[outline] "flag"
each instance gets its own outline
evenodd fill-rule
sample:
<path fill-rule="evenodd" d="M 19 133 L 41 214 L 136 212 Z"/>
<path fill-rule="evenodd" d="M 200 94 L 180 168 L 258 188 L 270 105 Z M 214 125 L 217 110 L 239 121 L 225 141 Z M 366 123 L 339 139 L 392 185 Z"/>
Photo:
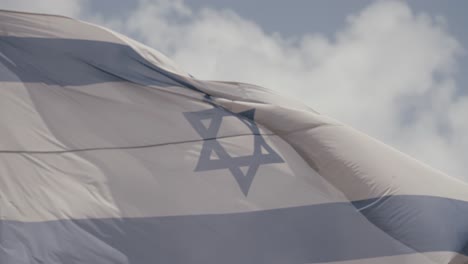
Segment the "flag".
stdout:
<path fill-rule="evenodd" d="M 468 263 L 468 184 L 433 169 L 344 124 L 264 88 L 244 83 L 199 80 L 184 71 L 159 52 L 111 30 L 65 17 L 2 11 L 0 17 L 0 259 L 1 264 L 43 263 L 110 264 L 191 263 L 197 264 L 262 263 L 438 263 Z"/>

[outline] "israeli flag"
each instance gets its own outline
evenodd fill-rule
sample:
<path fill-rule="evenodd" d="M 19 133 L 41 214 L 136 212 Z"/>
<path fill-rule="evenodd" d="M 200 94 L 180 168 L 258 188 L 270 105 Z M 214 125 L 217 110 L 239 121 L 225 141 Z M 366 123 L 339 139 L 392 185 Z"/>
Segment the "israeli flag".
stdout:
<path fill-rule="evenodd" d="M 7 264 L 173 264 L 259 264 L 340 263 L 344 264 L 405 263 L 457 264 L 468 263 L 468 185 L 433 169 L 341 123 L 294 101 L 257 86 L 239 83 L 204 81 L 193 78 L 160 53 L 124 36 L 104 28 L 65 17 L 0 11 L 0 264 Z"/>

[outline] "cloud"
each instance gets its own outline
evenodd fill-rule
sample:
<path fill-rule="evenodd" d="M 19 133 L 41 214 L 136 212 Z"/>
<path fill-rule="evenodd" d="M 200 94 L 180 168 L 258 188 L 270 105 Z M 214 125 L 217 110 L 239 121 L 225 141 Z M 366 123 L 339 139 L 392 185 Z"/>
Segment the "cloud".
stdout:
<path fill-rule="evenodd" d="M 32 12 L 52 14 L 63 15 L 73 17 L 78 17 L 81 12 L 81 8 L 86 5 L 86 0 L 27 0 L 0 0 L 0 9 L 28 12 Z"/>
<path fill-rule="evenodd" d="M 423 13 L 414 13 L 406 3 L 398 1 L 378 1 L 346 19 L 346 26 L 335 33 L 333 38 L 327 38 L 323 33 L 309 34 L 289 39 L 277 34 L 267 34 L 256 24 L 229 10 L 218 10 L 207 8 L 198 11 L 192 10 L 182 1 L 140 1 L 138 6 L 124 17 L 101 17 L 100 22 L 131 36 L 163 52 L 197 78 L 249 82 L 270 88 L 290 96 L 298 98 L 320 112 L 330 115 L 363 131 L 433 166 L 457 177 L 468 179 L 468 124 L 465 120 L 468 112 L 468 98 L 459 95 L 454 77 L 457 67 L 457 60 L 464 51 L 456 39 L 450 35 L 443 20 Z"/>

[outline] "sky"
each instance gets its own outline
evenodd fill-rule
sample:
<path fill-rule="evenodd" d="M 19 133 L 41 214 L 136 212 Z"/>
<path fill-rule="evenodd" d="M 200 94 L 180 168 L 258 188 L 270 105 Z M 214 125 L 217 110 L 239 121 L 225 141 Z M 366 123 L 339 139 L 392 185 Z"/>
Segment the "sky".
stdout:
<path fill-rule="evenodd" d="M 314 109 L 350 125 L 450 175 L 468 181 L 468 90 L 466 86 L 468 82 L 468 18 L 463 11 L 468 10 L 468 2 L 463 0 L 442 1 L 428 0 L 396 1 L 341 0 L 293 1 L 265 0 L 256 1 L 204 0 L 101 0 L 97 1 L 81 0 L 0 0 L 0 8 L 65 15 L 108 27 L 131 37 L 164 53 L 188 72 L 200 79 L 249 82 L 275 90 L 287 96 L 297 98 Z"/>

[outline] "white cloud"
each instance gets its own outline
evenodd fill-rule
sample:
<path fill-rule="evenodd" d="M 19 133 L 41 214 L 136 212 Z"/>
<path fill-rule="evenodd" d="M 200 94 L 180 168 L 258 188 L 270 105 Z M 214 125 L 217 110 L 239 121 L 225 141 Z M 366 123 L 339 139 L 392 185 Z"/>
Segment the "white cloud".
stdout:
<path fill-rule="evenodd" d="M 106 18 L 100 21 L 117 30 L 135 37 L 169 56 L 189 72 L 201 79 L 233 80 L 258 84 L 298 98 L 319 111 L 332 116 L 384 141 L 421 160 L 452 175 L 468 179 L 468 123 L 465 118 L 468 111 L 468 98 L 454 95 L 457 89 L 454 77 L 456 61 L 463 50 L 455 38 L 448 33 L 443 20 L 423 13 L 414 13 L 406 3 L 397 1 L 379 1 L 373 3 L 359 13 L 349 17 L 346 26 L 338 31 L 332 39 L 320 34 L 310 34 L 287 39 L 278 34 L 267 34 L 256 24 L 228 10 L 204 9 L 200 11 L 191 10 L 181 1 L 140 1 L 139 6 L 125 17 Z"/>
<path fill-rule="evenodd" d="M 0 0 L 0 9 L 28 12 L 33 12 L 51 14 L 63 15 L 67 16 L 76 17 L 80 15 L 81 9 L 85 4 L 85 0 Z"/>

